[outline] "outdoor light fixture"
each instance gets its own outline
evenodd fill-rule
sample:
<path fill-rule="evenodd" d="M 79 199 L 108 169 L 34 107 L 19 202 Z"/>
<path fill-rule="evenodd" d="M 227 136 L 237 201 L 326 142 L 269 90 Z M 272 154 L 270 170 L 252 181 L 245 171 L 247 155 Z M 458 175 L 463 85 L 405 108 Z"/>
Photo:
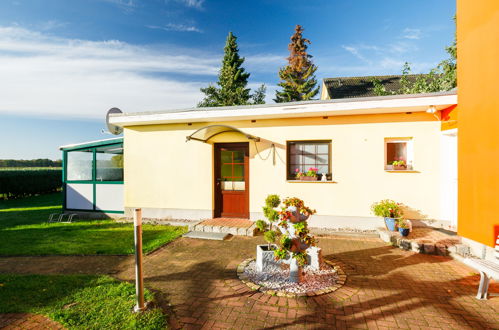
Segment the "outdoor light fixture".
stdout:
<path fill-rule="evenodd" d="M 436 107 L 434 105 L 430 105 L 426 111 L 426 112 L 431 114 L 435 114 L 437 111 Z"/>
<path fill-rule="evenodd" d="M 441 119 L 438 114 L 437 111 L 438 111 L 434 105 L 430 105 L 426 111 L 426 113 L 432 114 L 437 120 L 441 120 Z"/>

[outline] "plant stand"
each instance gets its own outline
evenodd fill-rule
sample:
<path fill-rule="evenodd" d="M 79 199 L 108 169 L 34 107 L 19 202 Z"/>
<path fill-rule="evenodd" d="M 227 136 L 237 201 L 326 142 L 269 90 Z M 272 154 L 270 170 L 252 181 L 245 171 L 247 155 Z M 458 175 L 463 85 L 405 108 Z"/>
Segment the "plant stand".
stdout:
<path fill-rule="evenodd" d="M 278 247 L 275 245 L 271 245 L 270 251 L 267 244 L 263 245 L 257 245 L 256 252 L 256 265 L 257 271 L 262 272 L 267 272 L 271 271 L 276 268 L 280 267 L 280 260 L 275 260 L 274 253 L 274 249 Z"/>
<path fill-rule="evenodd" d="M 290 263 L 290 272 L 289 281 L 293 283 L 300 283 L 302 279 L 302 268 L 303 267 L 299 266 L 298 262 L 295 258 L 291 258 Z"/>

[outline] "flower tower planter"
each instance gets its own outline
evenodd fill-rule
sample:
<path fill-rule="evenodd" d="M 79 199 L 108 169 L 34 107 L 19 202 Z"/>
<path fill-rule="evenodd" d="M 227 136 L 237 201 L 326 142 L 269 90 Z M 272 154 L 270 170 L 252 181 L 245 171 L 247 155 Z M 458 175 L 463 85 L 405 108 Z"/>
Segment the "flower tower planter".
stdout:
<path fill-rule="evenodd" d="M 276 252 L 276 258 L 285 259 L 290 266 L 290 274 L 289 281 L 296 283 L 301 282 L 302 271 L 302 267 L 308 264 L 313 259 L 315 264 L 320 265 L 319 249 L 312 252 L 316 252 L 314 258 L 309 258 L 307 252 L 311 246 L 315 245 L 315 238 L 309 235 L 307 220 L 315 211 L 305 206 L 303 201 L 297 198 L 289 198 L 283 201 L 285 206 L 280 213 L 280 222 L 278 227 L 282 235 L 280 242 L 280 247 Z"/>

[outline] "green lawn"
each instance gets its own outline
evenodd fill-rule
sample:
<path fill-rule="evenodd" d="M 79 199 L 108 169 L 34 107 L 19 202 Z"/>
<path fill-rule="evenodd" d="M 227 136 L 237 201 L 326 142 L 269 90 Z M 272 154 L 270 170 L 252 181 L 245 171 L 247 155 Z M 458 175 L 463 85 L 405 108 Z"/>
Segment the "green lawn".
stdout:
<path fill-rule="evenodd" d="M 61 193 L 56 193 L 12 200 L 0 200 L 0 235 L 2 242 L 0 246 L 0 255 L 84 255 L 107 254 L 132 254 L 134 250 L 133 225 L 117 223 L 111 220 L 78 221 L 71 223 L 47 223 L 49 214 L 61 212 Z M 143 225 L 143 251 L 147 253 L 173 240 L 186 232 L 187 228 L 183 227 L 152 225 Z"/>
<path fill-rule="evenodd" d="M 0 274 L 0 313 L 30 313 L 43 314 L 71 329 L 162 329 L 166 327 L 165 316 L 159 308 L 152 308 L 143 313 L 138 314 L 130 312 L 135 304 L 135 289 L 132 284 L 115 280 L 107 276 L 73 275 L 10 275 Z M 153 295 L 147 290 L 145 296 L 147 301 L 153 300 Z"/>

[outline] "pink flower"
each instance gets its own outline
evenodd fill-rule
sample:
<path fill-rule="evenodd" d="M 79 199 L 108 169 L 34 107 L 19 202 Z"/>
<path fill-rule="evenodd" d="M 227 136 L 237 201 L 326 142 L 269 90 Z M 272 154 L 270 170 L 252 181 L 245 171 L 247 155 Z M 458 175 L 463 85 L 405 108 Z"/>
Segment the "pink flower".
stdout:
<path fill-rule="evenodd" d="M 297 172 L 298 174 L 299 170 L 298 167 L 297 169 L 296 167 L 295 172 Z"/>

